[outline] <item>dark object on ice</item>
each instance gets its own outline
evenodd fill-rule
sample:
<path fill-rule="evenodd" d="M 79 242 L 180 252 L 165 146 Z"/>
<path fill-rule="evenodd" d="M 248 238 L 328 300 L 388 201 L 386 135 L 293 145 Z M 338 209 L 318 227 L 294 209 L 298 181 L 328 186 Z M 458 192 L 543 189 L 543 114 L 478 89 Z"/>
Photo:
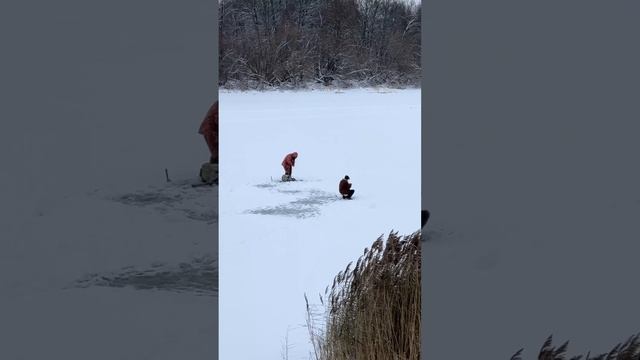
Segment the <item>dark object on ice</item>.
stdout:
<path fill-rule="evenodd" d="M 218 164 L 218 101 L 216 101 L 210 108 L 200 126 L 199 130 L 199 134 L 203 135 L 208 146 L 211 154 L 210 162 Z"/>
<path fill-rule="evenodd" d="M 287 154 L 282 162 L 282 166 L 283 166 L 285 171 L 285 175 L 288 175 L 288 178 L 291 178 L 292 174 L 292 169 L 295 165 L 295 161 L 298 157 L 298 153 L 297 152 L 293 152 L 288 154 Z M 285 180 L 284 180 L 284 176 L 282 181 L 287 181 Z"/>
<path fill-rule="evenodd" d="M 344 199 L 352 199 L 353 193 L 354 195 L 355 190 L 351 189 L 352 184 L 347 181 L 350 179 L 348 175 L 344 175 L 346 176 L 340 181 L 339 186 L 339 191 L 343 198 Z"/>
<path fill-rule="evenodd" d="M 421 221 L 422 223 L 421 228 L 424 228 L 428 221 L 430 216 L 430 212 L 427 210 L 422 210 L 421 213 Z"/>
<path fill-rule="evenodd" d="M 282 174 L 281 181 L 283 182 L 294 181 L 298 181 L 290 175 L 286 174 L 284 174 L 283 176 Z"/>
<path fill-rule="evenodd" d="M 206 184 L 211 185 L 218 182 L 218 164 L 209 162 L 210 163 L 204 163 L 201 167 L 199 175 L 202 183 Z"/>

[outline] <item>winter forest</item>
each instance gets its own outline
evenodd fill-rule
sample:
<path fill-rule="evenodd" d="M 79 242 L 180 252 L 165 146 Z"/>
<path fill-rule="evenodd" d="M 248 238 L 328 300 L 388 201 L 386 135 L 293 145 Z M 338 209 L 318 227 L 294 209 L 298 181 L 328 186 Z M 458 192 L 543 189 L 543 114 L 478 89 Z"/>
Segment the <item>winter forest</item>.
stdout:
<path fill-rule="evenodd" d="M 230 89 L 253 89 L 270 87 L 287 88 L 300 88 L 312 84 L 344 86 L 373 86 L 412 87 L 420 85 L 421 4 L 400 0 L 220 0 L 219 23 L 220 32 L 219 47 L 219 87 Z"/>

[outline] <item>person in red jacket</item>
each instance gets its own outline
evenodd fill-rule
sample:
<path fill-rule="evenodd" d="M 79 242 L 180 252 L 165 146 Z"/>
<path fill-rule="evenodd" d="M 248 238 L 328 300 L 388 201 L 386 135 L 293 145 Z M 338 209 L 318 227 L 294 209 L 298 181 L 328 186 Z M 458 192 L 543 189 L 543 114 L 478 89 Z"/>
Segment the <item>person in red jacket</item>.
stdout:
<path fill-rule="evenodd" d="M 284 166 L 285 173 L 283 177 L 283 181 L 293 180 L 292 175 L 292 169 L 295 165 L 295 161 L 298 157 L 298 153 L 297 152 L 293 152 L 286 155 L 282 163 L 283 168 Z"/>
<path fill-rule="evenodd" d="M 353 193 L 354 195 L 355 190 L 351 189 L 352 184 L 348 182 L 350 178 L 347 174 L 340 182 L 339 185 L 339 191 L 343 198 L 344 199 L 352 199 Z"/>
<path fill-rule="evenodd" d="M 218 164 L 219 159 L 218 146 L 218 101 L 214 101 L 216 102 L 211 106 L 206 115 L 200 126 L 199 130 L 199 134 L 203 135 L 208 146 L 211 154 L 210 161 L 211 164 Z"/>

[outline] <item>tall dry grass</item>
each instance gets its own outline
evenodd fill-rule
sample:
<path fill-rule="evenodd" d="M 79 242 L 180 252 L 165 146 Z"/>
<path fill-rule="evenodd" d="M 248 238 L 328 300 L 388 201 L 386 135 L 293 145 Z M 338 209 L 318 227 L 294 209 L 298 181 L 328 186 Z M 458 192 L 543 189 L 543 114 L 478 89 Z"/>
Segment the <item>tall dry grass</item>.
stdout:
<path fill-rule="evenodd" d="M 640 360 L 640 334 L 628 338 L 630 339 L 613 347 L 609 352 L 593 356 L 589 352 L 585 355 L 579 355 L 568 358 L 567 352 L 569 343 L 568 341 L 559 346 L 553 346 L 552 336 L 549 336 L 541 348 L 538 355 L 538 360 L 619 360 Z M 522 354 L 524 349 L 521 349 L 511 357 L 511 360 L 522 360 Z"/>
<path fill-rule="evenodd" d="M 396 232 L 391 232 L 385 241 L 382 235 L 374 242 L 370 249 L 366 249 L 354 266 L 352 262 L 334 278 L 333 284 L 326 289 L 324 297 L 320 295 L 320 305 L 312 305 L 305 294 L 307 313 L 307 326 L 313 347 L 312 359 L 321 360 L 420 360 L 421 294 L 421 232 L 402 237 Z M 558 346 L 554 346 L 552 336 L 548 337 L 538 353 L 538 360 L 640 360 L 640 333 L 615 346 L 607 353 L 596 355 L 587 354 L 568 357 L 568 341 Z M 522 360 L 523 348 L 512 356 L 510 360 Z"/>
<path fill-rule="evenodd" d="M 414 360 L 420 359 L 421 293 L 421 254 L 420 231 L 408 236 L 399 236 L 397 232 L 391 232 L 385 242 L 382 235 L 374 242 L 370 249 L 366 249 L 353 267 L 353 262 L 336 276 L 332 285 L 325 292 L 325 297 L 320 297 L 321 307 L 311 306 L 305 294 L 307 308 L 307 323 L 314 350 L 313 356 L 317 360 Z"/>

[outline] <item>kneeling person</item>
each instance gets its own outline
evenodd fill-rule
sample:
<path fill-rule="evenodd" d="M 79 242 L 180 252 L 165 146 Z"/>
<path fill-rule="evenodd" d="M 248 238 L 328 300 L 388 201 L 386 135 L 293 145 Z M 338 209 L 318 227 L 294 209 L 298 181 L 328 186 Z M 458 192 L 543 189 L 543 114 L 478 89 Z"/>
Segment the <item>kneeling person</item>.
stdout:
<path fill-rule="evenodd" d="M 351 178 L 347 175 L 340 181 L 339 186 L 339 191 L 343 198 L 344 199 L 351 199 L 355 191 L 355 190 L 351 189 L 352 184 L 347 181 Z"/>

